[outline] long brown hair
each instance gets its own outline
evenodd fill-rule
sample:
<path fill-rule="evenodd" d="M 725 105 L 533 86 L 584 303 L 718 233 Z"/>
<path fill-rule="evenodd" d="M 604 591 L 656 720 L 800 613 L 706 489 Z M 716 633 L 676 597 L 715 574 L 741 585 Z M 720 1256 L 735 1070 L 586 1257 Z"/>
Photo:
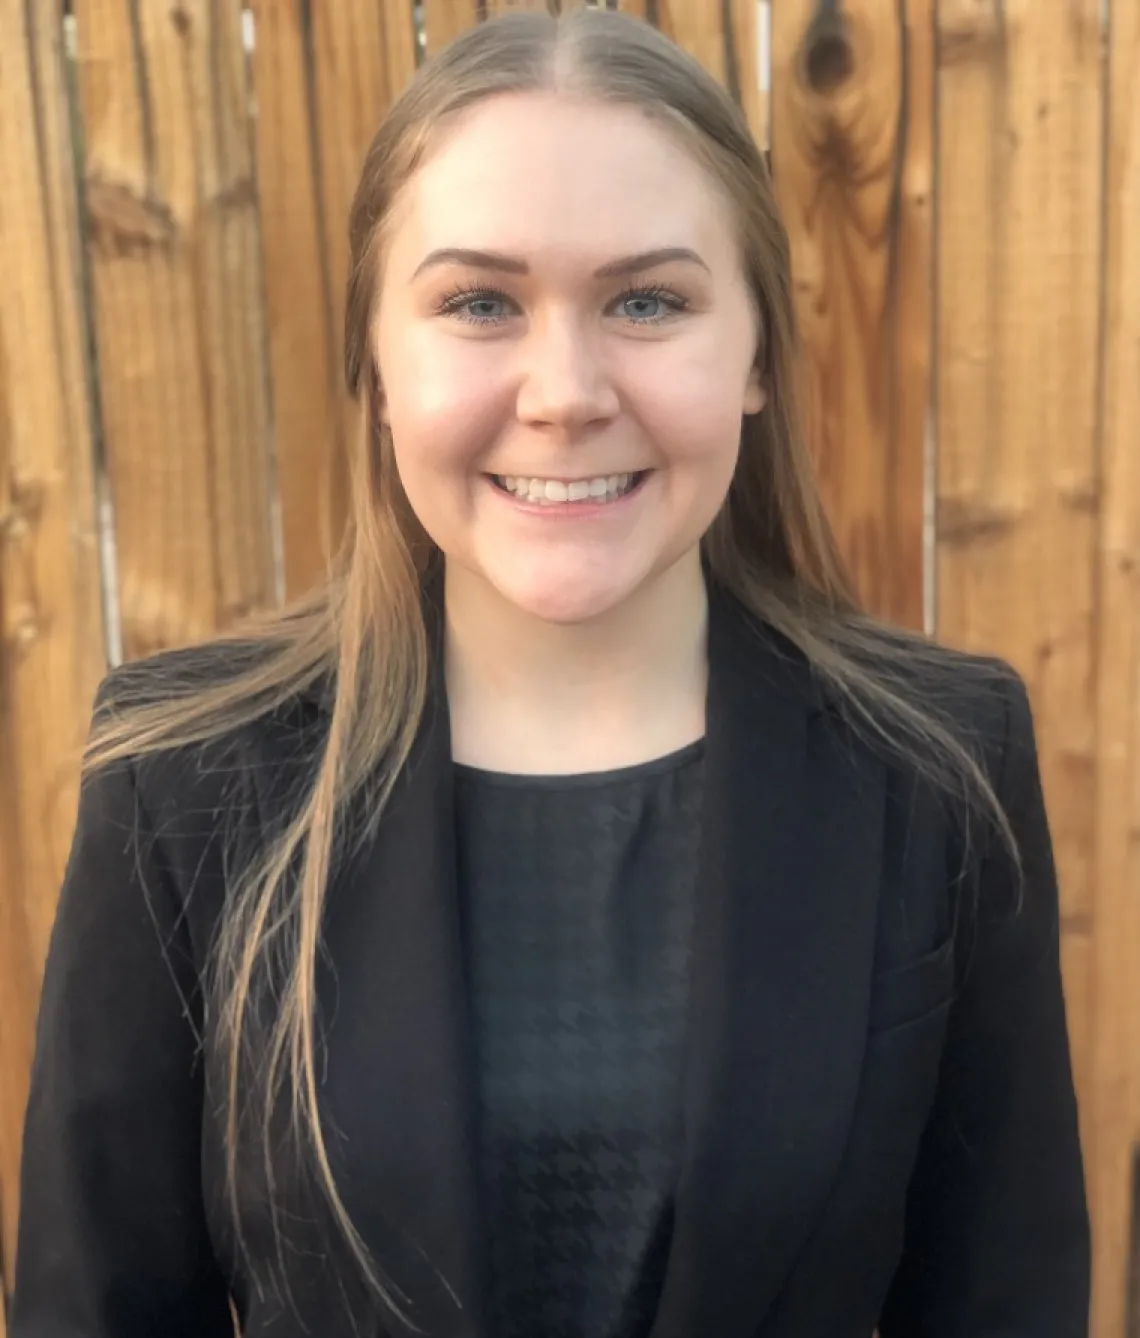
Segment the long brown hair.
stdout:
<path fill-rule="evenodd" d="M 332 1172 L 318 1102 L 315 981 L 324 901 L 340 823 L 366 782 L 379 783 L 373 823 L 409 753 L 424 706 L 430 659 L 421 603 L 422 578 L 434 552 L 404 498 L 388 436 L 375 410 L 379 388 L 369 340 L 382 278 L 385 232 L 395 203 L 443 125 L 480 100 L 505 92 L 554 91 L 640 108 L 681 140 L 721 187 L 731 206 L 762 333 L 758 353 L 769 398 L 763 413 L 744 418 L 738 468 L 721 511 L 703 542 L 709 575 L 796 646 L 861 729 L 911 760 L 917 772 L 986 813 L 1011 846 L 1009 826 L 972 748 L 913 684 L 924 668 L 945 665 L 949 654 L 917 636 L 880 626 L 861 612 L 820 503 L 795 411 L 795 340 L 788 246 L 763 159 L 733 98 L 687 54 L 647 23 L 614 13 L 583 8 L 560 17 L 518 12 L 472 27 L 421 68 L 388 113 L 367 154 L 351 213 L 345 340 L 346 382 L 360 405 L 360 432 L 351 458 L 352 506 L 346 534 L 326 582 L 307 598 L 214 638 L 229 671 L 152 701 L 134 695 L 130 675 L 108 683 L 109 712 L 95 722 L 84 761 L 88 771 L 115 760 L 195 744 L 246 726 L 322 679 L 335 685 L 328 725 L 310 787 L 255 860 L 233 876 L 207 990 L 224 1053 L 231 1204 L 240 1231 L 235 1165 L 239 1117 L 252 1103 L 265 1120 L 281 1102 L 291 1112 L 297 1155 L 310 1164 L 345 1243 L 381 1300 L 401 1310 L 344 1210 Z M 274 1025 L 250 1055 L 251 1018 L 272 991 Z M 254 656 L 236 654 L 238 645 L 258 647 Z"/>

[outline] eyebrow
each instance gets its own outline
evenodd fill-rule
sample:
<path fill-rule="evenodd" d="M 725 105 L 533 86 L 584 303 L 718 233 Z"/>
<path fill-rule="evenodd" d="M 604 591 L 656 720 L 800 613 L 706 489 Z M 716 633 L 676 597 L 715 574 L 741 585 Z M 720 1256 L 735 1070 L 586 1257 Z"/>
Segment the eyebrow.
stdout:
<path fill-rule="evenodd" d="M 448 247 L 432 251 L 417 267 L 413 275 L 413 280 L 430 268 L 447 264 L 462 264 L 472 267 L 522 275 L 529 274 L 529 267 L 524 259 L 496 252 L 465 248 Z M 618 258 L 598 267 L 594 272 L 594 278 L 603 279 L 626 276 L 667 263 L 677 261 L 694 264 L 708 271 L 709 267 L 696 251 L 686 247 L 664 247 Z"/>

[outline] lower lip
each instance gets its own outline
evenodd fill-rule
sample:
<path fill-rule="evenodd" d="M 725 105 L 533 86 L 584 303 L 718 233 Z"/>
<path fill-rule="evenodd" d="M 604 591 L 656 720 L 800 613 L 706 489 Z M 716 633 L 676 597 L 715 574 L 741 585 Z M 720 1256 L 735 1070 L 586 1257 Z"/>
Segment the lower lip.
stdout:
<path fill-rule="evenodd" d="M 523 513 L 553 520 L 590 519 L 619 513 L 641 493 L 652 471 L 645 471 L 637 483 L 619 498 L 608 502 L 579 501 L 563 503 L 545 504 L 522 499 L 500 487 L 490 477 L 486 477 L 487 484 L 498 497 Z"/>

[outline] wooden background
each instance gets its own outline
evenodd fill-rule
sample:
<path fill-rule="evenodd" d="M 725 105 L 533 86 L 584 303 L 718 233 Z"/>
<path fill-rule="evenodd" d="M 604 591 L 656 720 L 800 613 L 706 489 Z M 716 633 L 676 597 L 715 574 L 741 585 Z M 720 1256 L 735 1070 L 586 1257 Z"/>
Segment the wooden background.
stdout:
<path fill-rule="evenodd" d="M 737 93 L 770 157 L 791 237 L 811 396 L 811 435 L 832 516 L 872 607 L 951 642 L 1009 657 L 1032 689 L 1063 888 L 1064 962 L 1095 1223 L 1095 1338 L 1119 1338 L 1127 1331 L 1134 1150 L 1140 1137 L 1140 72 L 1140 3 L 1120 0 L 635 0 L 630 6 L 668 30 Z M 4 1277 L 12 1280 L 16 1169 L 39 974 L 74 819 L 77 753 L 104 665 L 195 637 L 316 580 L 344 503 L 342 445 L 349 418 L 338 372 L 346 213 L 362 152 L 383 109 L 423 55 L 506 0 L 251 0 L 76 0 L 0 0 L 0 711 L 0 1196 Z"/>

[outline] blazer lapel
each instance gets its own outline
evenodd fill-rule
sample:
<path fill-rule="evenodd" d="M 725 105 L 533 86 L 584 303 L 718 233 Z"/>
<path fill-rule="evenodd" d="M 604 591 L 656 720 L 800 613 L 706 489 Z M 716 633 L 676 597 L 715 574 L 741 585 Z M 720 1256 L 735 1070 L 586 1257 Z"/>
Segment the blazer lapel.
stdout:
<path fill-rule="evenodd" d="M 383 1317 L 384 1333 L 428 1332 L 436 1338 L 480 1338 L 484 1333 L 483 1231 L 479 1220 L 476 1105 L 456 877 L 451 755 L 446 700 L 437 658 L 435 681 L 415 748 L 376 835 L 338 874 L 330 891 L 324 940 L 326 967 L 318 987 L 327 1038 L 328 1066 L 323 1095 L 346 1170 L 337 1180 L 350 1217 L 416 1328 Z"/>
<path fill-rule="evenodd" d="M 729 596 L 716 595 L 711 605 L 704 828 L 684 1106 L 686 1142 L 676 1201 L 674 1238 L 653 1338 L 753 1338 L 823 1210 L 845 1146 L 862 1066 L 879 890 L 884 776 L 836 725 L 803 660 L 750 620 Z"/>

